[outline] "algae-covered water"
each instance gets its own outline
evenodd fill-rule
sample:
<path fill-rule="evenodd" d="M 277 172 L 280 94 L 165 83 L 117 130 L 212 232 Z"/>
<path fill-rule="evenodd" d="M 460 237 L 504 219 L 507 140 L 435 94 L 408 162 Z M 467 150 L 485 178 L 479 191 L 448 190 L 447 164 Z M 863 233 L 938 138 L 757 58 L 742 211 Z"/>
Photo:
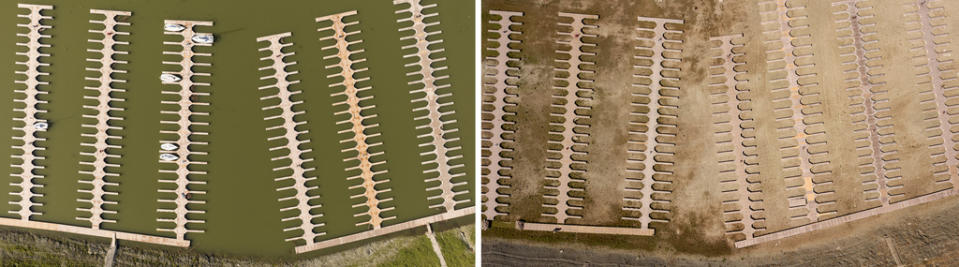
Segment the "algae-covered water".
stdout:
<path fill-rule="evenodd" d="M 259 90 L 259 56 L 256 37 L 283 32 L 292 32 L 300 83 L 297 89 L 301 90 L 316 164 L 327 234 L 324 239 L 347 235 L 365 230 L 354 226 L 341 150 L 333 114 L 329 72 L 325 68 L 315 18 L 344 11 L 357 10 L 373 92 L 389 172 L 398 222 L 438 213 L 427 208 L 425 175 L 421 166 L 406 76 L 395 7 L 390 1 L 232 1 L 220 0 L 138 1 L 98 0 L 70 1 L 33 0 L 18 3 L 54 5 L 50 43 L 49 85 L 41 89 L 49 92 L 46 118 L 51 124 L 47 137 L 42 184 L 42 214 L 33 220 L 83 226 L 77 209 L 81 120 L 84 77 L 94 75 L 85 71 L 85 59 L 99 54 L 84 52 L 93 45 L 86 41 L 100 37 L 86 32 L 92 28 L 90 9 L 102 9 L 132 11 L 129 55 L 121 57 L 131 63 L 118 68 L 129 70 L 128 74 L 117 76 L 129 82 L 117 86 L 129 90 L 121 95 L 126 101 L 117 105 L 124 108 L 121 135 L 119 190 L 117 224 L 105 224 L 103 228 L 144 234 L 171 236 L 157 231 L 158 163 L 161 87 L 158 76 L 163 68 L 161 57 L 164 19 L 209 20 L 216 24 L 211 30 L 217 37 L 212 56 L 211 118 L 210 143 L 205 187 L 207 204 L 202 206 L 205 233 L 187 235 L 195 249 L 207 252 L 272 257 L 293 255 L 293 244 L 282 241 L 290 235 L 282 232 L 280 205 L 269 158 L 266 128 Z M 456 113 L 467 174 L 473 173 L 473 55 L 473 4 L 466 1 L 439 1 L 440 26 L 453 87 Z M 6 88 L 0 96 L 0 130 L 0 139 L 11 144 L 14 88 L 22 88 L 14 83 L 18 47 L 16 46 L 17 14 L 27 12 L 16 7 L 18 1 L 3 1 L 0 5 L 0 85 Z M 7 184 L 19 179 L 7 177 L 0 180 L 3 195 L 17 189 Z M 16 207 L 3 201 L 0 208 L 11 211 Z M 10 155 L 14 151 L 5 145 L 0 154 Z M 469 191 L 473 188 L 473 176 L 467 176 Z"/>

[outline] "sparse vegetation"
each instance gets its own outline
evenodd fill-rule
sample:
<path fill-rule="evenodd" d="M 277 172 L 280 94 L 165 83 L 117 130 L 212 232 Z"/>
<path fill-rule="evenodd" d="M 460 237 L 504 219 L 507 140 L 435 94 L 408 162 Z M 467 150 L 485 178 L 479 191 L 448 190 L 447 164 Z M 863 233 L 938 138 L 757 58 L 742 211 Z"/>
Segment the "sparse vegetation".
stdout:
<path fill-rule="evenodd" d="M 409 245 L 399 251 L 394 258 L 378 265 L 383 267 L 390 266 L 440 266 L 439 260 L 433 252 L 430 240 L 424 235 L 414 239 L 413 241 L 409 242 Z"/>
<path fill-rule="evenodd" d="M 448 266 L 452 267 L 467 266 L 472 266 L 475 260 L 475 251 L 469 249 L 464 242 L 473 242 L 472 238 L 474 231 L 474 227 L 471 225 L 466 225 L 461 227 L 437 233 L 436 238 L 441 247 L 443 254 Z M 466 236 L 467 240 L 463 240 L 463 236 Z"/>
<path fill-rule="evenodd" d="M 168 248 L 136 243 L 120 242 L 115 263 L 120 266 L 267 266 L 439 266 L 439 262 L 433 251 L 429 240 L 422 232 L 409 233 L 367 243 L 354 244 L 350 249 L 334 251 L 324 254 L 317 254 L 288 260 L 203 253 L 197 250 Z M 9 228 L 0 228 L 0 266 L 101 266 L 109 245 L 108 240 L 38 231 Z M 473 266 L 473 251 L 468 250 L 460 237 L 460 232 L 465 231 L 467 236 L 472 237 L 473 224 L 453 224 L 452 229 L 436 233 L 450 266 Z"/>

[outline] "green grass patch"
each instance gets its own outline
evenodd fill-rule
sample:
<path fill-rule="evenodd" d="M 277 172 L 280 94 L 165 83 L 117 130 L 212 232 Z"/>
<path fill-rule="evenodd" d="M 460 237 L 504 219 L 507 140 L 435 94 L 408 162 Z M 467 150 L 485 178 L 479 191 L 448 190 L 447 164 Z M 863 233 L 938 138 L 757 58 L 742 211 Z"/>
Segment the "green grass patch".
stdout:
<path fill-rule="evenodd" d="M 475 260 L 474 251 L 468 248 L 465 242 L 473 242 L 472 238 L 474 230 L 472 225 L 465 226 L 437 233 L 436 238 L 440 246 L 445 259 L 448 266 L 472 266 Z M 463 239 L 465 234 L 466 241 Z"/>
<path fill-rule="evenodd" d="M 47 249 L 36 247 L 6 244 L 0 244 L 0 266 L 97 266 L 103 263 L 96 263 L 86 262 L 80 259 L 66 257 L 60 254 L 51 252 Z"/>
<path fill-rule="evenodd" d="M 391 259 L 386 262 L 378 265 L 381 266 L 440 266 L 439 260 L 432 250 L 432 246 L 430 240 L 424 234 L 410 241 L 410 245 L 401 250 Z"/>

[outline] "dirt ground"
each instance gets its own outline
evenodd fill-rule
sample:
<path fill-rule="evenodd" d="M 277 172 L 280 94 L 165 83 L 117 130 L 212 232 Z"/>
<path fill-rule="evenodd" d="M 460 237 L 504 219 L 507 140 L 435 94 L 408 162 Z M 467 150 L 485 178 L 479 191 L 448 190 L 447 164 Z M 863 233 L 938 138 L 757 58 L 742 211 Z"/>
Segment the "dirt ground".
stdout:
<path fill-rule="evenodd" d="M 746 249 L 735 249 L 734 242 L 892 204 L 952 188 L 958 173 L 954 132 L 958 131 L 956 79 L 951 52 L 956 44 L 952 29 L 958 26 L 959 3 L 952 1 L 900 0 L 891 1 L 697 0 L 667 1 L 634 1 L 492 0 L 483 2 L 483 21 L 495 19 L 488 10 L 524 12 L 512 27 L 516 62 L 516 115 L 505 119 L 515 123 L 503 164 L 512 167 L 500 184 L 509 187 L 500 193 L 503 214 L 483 236 L 506 237 L 491 244 L 494 250 L 515 252 L 525 242 L 573 241 L 588 246 L 618 238 L 568 234 L 526 233 L 497 227 L 511 227 L 510 221 L 550 222 L 550 162 L 554 157 L 550 142 L 563 138 L 556 132 L 557 113 L 557 91 L 561 56 L 559 12 L 598 15 L 594 36 L 582 41 L 598 45 L 584 50 L 598 55 L 580 58 L 596 64 L 585 68 L 596 72 L 580 76 L 590 93 L 578 95 L 583 101 L 576 114 L 589 114 L 582 124 L 588 128 L 583 194 L 582 217 L 566 220 L 568 224 L 639 227 L 636 221 L 626 220 L 628 159 L 632 131 L 647 133 L 643 145 L 656 144 L 653 220 L 654 238 L 637 237 L 623 242 L 640 250 L 716 256 L 768 250 L 834 251 L 829 248 L 787 241 L 819 238 L 825 233 L 842 234 L 855 252 L 889 251 L 889 241 L 897 244 L 901 261 L 916 263 L 946 255 L 942 249 L 908 261 L 894 228 L 882 233 L 887 240 L 848 233 L 852 226 L 893 219 L 916 207 Z M 679 80 L 661 82 L 658 128 L 650 132 L 648 117 L 638 129 L 628 123 L 636 113 L 649 113 L 650 99 L 635 99 L 635 84 L 651 88 L 639 60 L 636 38 L 644 37 L 636 17 L 682 19 L 678 72 L 662 71 L 661 76 L 675 75 Z M 924 238 L 902 240 L 918 252 L 922 245 L 934 247 L 951 246 L 927 240 L 943 240 L 927 233 Z M 956 205 L 954 196 L 926 205 Z M 545 249 L 523 257 L 553 257 Z M 887 265 L 884 259 L 860 263 L 855 257 L 851 263 Z M 513 257 L 495 252 L 491 262 Z M 954 235 L 956 228 L 935 228 Z M 483 32 L 485 41 L 495 37 L 495 33 Z M 843 252 L 829 255 L 868 255 Z M 488 41 L 485 48 L 497 45 Z"/>
<path fill-rule="evenodd" d="M 509 179 L 510 191 L 507 220 L 548 221 L 542 218 L 543 187 L 546 167 L 546 152 L 550 114 L 541 111 L 550 110 L 554 71 L 555 30 L 558 19 L 555 14 L 560 11 L 587 14 L 599 14 L 597 38 L 591 41 L 599 45 L 599 54 L 596 58 L 594 91 L 591 102 L 590 132 L 583 219 L 570 223 L 594 225 L 635 225 L 621 219 L 626 156 L 624 148 L 628 138 L 626 121 L 629 114 L 629 88 L 633 82 L 633 66 L 637 62 L 630 57 L 612 55 L 631 55 L 636 42 L 632 40 L 638 33 L 634 28 L 637 16 L 652 17 L 682 18 L 686 21 L 683 30 L 687 44 L 682 52 L 682 70 L 680 88 L 692 87 L 705 79 L 706 70 L 698 64 L 700 55 L 709 49 L 707 40 L 717 28 L 730 22 L 716 23 L 716 4 L 709 1 L 671 1 L 667 4 L 658 4 L 652 1 L 620 1 L 615 6 L 605 2 L 590 3 L 581 1 L 484 1 L 484 11 L 491 9 L 527 12 L 519 19 L 523 24 L 516 29 L 522 32 L 520 79 L 518 84 L 520 104 L 515 118 L 517 126 L 512 175 L 513 179 Z M 663 199 L 668 200 L 666 218 L 677 223 L 659 226 L 658 235 L 667 239 L 688 240 L 689 244 L 715 243 L 725 246 L 720 219 L 716 215 L 720 205 L 711 189 L 719 182 L 708 178 L 711 166 L 695 162 L 710 160 L 711 148 L 700 139 L 709 129 L 708 110 L 678 109 L 679 116 L 688 119 L 680 120 L 678 128 L 683 129 L 677 139 L 674 175 L 662 178 L 673 182 Z M 706 103 L 705 91 L 679 90 L 680 105 L 695 101 Z"/>
<path fill-rule="evenodd" d="M 747 249 L 707 256 L 663 249 L 649 250 L 610 245 L 589 245 L 569 239 L 544 242 L 531 241 L 526 237 L 490 236 L 484 232 L 482 254 L 484 266 L 709 266 L 764 266 L 777 265 L 800 266 L 897 266 L 896 256 L 902 266 L 950 266 L 959 264 L 959 240 L 953 238 L 959 230 L 959 199 L 954 197 L 945 201 L 918 206 L 913 209 L 896 211 L 842 226 Z"/>

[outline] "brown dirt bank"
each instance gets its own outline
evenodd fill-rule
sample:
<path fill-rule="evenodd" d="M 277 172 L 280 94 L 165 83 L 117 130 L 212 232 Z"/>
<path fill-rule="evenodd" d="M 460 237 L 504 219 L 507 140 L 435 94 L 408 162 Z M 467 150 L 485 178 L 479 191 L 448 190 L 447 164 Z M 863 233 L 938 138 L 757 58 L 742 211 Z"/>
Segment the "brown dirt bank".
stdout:
<path fill-rule="evenodd" d="M 953 198 L 918 206 L 912 209 L 893 212 L 821 231 L 785 239 L 731 252 L 725 255 L 707 256 L 679 253 L 667 245 L 653 250 L 637 248 L 629 249 L 596 244 L 588 245 L 569 239 L 554 239 L 558 242 L 528 241 L 529 237 L 499 235 L 507 232 L 496 229 L 497 233 L 490 235 L 484 232 L 482 257 L 484 266 L 697 266 L 762 266 L 775 265 L 798 266 L 897 266 L 893 250 L 903 265 L 924 266 L 953 266 L 959 263 L 959 239 L 954 238 L 959 231 L 959 199 Z"/>

